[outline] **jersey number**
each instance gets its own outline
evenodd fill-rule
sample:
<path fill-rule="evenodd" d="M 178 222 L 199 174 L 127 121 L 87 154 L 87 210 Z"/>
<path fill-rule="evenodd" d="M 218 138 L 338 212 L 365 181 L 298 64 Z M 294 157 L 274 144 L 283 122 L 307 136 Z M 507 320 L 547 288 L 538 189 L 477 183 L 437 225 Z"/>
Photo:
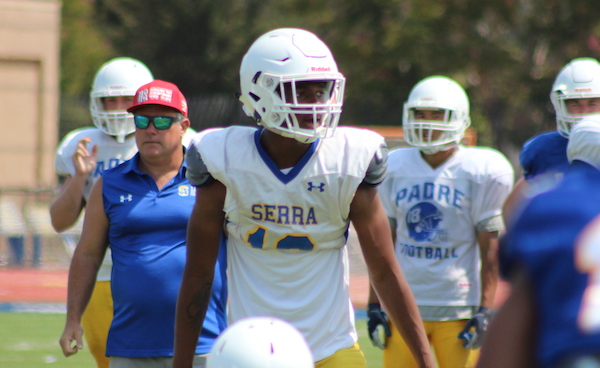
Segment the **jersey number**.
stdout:
<path fill-rule="evenodd" d="M 315 248 L 314 243 L 308 235 L 302 234 L 286 234 L 286 235 L 274 242 L 274 249 L 310 251 Z M 266 242 L 268 231 L 267 229 L 257 225 L 257 228 L 252 232 L 248 232 L 246 238 L 248 244 L 254 248 L 261 249 L 265 249 L 269 248 Z"/>

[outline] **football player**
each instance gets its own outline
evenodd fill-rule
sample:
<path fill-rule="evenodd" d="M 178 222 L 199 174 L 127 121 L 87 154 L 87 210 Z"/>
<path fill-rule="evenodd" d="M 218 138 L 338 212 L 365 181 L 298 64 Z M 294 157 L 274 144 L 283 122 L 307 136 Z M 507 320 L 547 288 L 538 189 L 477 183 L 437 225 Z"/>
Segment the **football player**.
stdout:
<path fill-rule="evenodd" d="M 600 367 L 600 296 L 598 292 L 600 264 L 600 191 L 600 122 L 585 119 L 571 128 L 567 148 L 567 155 L 570 165 L 563 178 L 554 189 L 537 195 L 525 204 L 519 219 L 508 226 L 500 248 L 500 268 L 502 273 L 512 284 L 511 293 L 498 311 L 490 326 L 482 351 L 478 367 L 492 368 L 499 367 L 582 368 Z"/>
<path fill-rule="evenodd" d="M 414 85 L 404 106 L 403 121 L 406 142 L 412 147 L 398 149 L 390 152 L 388 174 L 378 189 L 392 229 L 397 259 L 413 292 L 429 339 L 441 368 L 473 366 L 489 319 L 497 284 L 497 262 L 496 255 L 499 232 L 503 230 L 501 207 L 512 187 L 514 176 L 512 167 L 504 155 L 493 149 L 481 147 L 465 147 L 460 144 L 466 129 L 470 125 L 469 100 L 463 88 L 452 79 L 441 76 L 431 76 Z M 379 301 L 381 294 L 370 291 L 368 308 L 368 331 L 375 344 L 383 348 L 384 367 L 417 367 L 402 336 L 397 332 L 393 320 L 389 325 Z M 388 331 L 387 344 L 377 339 L 376 330 L 381 325 Z"/>
<path fill-rule="evenodd" d="M 219 244 L 219 235 L 225 222 L 229 235 L 227 247 L 230 294 L 229 318 L 232 323 L 246 317 L 266 315 L 286 320 L 299 330 L 307 340 L 318 368 L 346 367 L 366 367 L 365 358 L 357 343 L 353 309 L 349 296 L 346 234 L 351 221 L 355 228 L 374 284 L 390 308 L 389 312 L 422 367 L 434 367 L 434 360 L 427 342 L 413 297 L 395 258 L 388 225 L 376 188 L 385 175 L 387 152 L 383 137 L 373 132 L 352 128 L 336 128 L 341 113 L 345 81 L 327 45 L 312 33 L 301 29 L 282 28 L 271 31 L 258 38 L 245 54 L 240 67 L 241 99 L 246 114 L 255 118 L 260 128 L 234 126 L 204 135 L 201 140 L 195 140 L 186 157 L 190 182 L 197 186 L 196 205 L 190 218 L 188 236 L 188 257 L 178 300 L 174 368 L 190 367 L 194 340 L 199 333 L 208 301 L 207 294 Z"/>
<path fill-rule="evenodd" d="M 519 159 L 523 170 L 523 178 L 518 180 L 513 191 L 504 206 L 504 216 L 506 221 L 514 218 L 514 214 L 525 199 L 533 194 L 550 188 L 556 184 L 556 180 L 562 177 L 568 166 L 566 150 L 571 128 L 582 119 L 588 117 L 600 116 L 600 64 L 597 60 L 590 58 L 577 58 L 565 65 L 555 79 L 550 96 L 556 114 L 557 130 L 553 132 L 542 133 L 532 138 L 525 143 L 521 151 Z"/>

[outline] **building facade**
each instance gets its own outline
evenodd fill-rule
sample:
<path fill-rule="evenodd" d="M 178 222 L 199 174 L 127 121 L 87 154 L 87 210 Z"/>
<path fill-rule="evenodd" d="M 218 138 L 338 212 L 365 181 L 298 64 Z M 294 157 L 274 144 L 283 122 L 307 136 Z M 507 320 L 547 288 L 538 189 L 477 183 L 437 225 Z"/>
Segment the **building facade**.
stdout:
<path fill-rule="evenodd" d="M 61 9 L 61 1 L 49 0 L 0 0 L 0 111 L 3 118 L 0 136 L 0 189 L 30 189 L 55 187 L 57 178 L 54 173 L 54 154 L 57 143 L 59 94 L 60 13 Z"/>

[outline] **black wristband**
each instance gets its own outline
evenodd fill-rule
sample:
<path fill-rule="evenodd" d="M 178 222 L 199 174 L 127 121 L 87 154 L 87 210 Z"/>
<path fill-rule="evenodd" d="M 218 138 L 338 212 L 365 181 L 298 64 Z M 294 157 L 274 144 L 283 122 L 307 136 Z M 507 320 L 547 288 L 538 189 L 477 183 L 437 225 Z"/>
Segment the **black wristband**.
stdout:
<path fill-rule="evenodd" d="M 477 314 L 481 314 L 488 315 L 490 311 L 490 309 L 486 307 L 481 306 L 476 313 Z"/>
<path fill-rule="evenodd" d="M 367 312 L 375 311 L 379 311 L 381 310 L 381 306 L 380 303 L 369 303 L 367 307 Z"/>

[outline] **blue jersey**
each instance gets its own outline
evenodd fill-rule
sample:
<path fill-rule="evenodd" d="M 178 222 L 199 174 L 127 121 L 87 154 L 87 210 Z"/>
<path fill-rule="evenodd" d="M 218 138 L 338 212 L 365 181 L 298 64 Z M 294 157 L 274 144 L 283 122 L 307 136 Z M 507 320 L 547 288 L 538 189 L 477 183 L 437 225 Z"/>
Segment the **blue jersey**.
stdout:
<path fill-rule="evenodd" d="M 543 133 L 532 138 L 525 143 L 520 153 L 519 159 L 524 172 L 525 179 L 529 180 L 541 174 L 548 173 L 560 174 L 565 172 L 569 165 L 566 152 L 568 139 L 563 137 L 556 131 L 553 132 Z"/>
<path fill-rule="evenodd" d="M 195 189 L 185 177 L 185 164 L 169 183 L 159 190 L 153 178 L 139 170 L 139 153 L 132 159 L 103 173 L 103 198 L 104 208 L 109 221 L 109 241 L 111 245 L 113 263 L 111 287 L 114 303 L 114 316 L 107 342 L 107 355 L 125 357 L 164 357 L 173 355 L 175 314 L 177 298 L 186 259 L 186 227 L 195 201 Z M 226 251 L 222 241 L 220 255 L 215 271 L 211 300 L 196 350 L 197 354 L 208 353 L 216 338 L 226 326 L 227 287 L 226 282 Z"/>
<path fill-rule="evenodd" d="M 555 189 L 541 194 L 533 198 L 502 240 L 500 251 L 500 264 L 502 273 L 508 277 L 517 266 L 523 267 L 531 282 L 538 315 L 537 336 L 537 358 L 541 367 L 550 367 L 568 355 L 600 353 L 600 333 L 585 334 L 577 327 L 577 318 L 581 307 L 584 291 L 588 285 L 590 275 L 578 271 L 575 264 L 575 242 L 584 227 L 600 213 L 600 171 L 589 165 L 580 161 L 574 161 L 561 182 Z"/>

